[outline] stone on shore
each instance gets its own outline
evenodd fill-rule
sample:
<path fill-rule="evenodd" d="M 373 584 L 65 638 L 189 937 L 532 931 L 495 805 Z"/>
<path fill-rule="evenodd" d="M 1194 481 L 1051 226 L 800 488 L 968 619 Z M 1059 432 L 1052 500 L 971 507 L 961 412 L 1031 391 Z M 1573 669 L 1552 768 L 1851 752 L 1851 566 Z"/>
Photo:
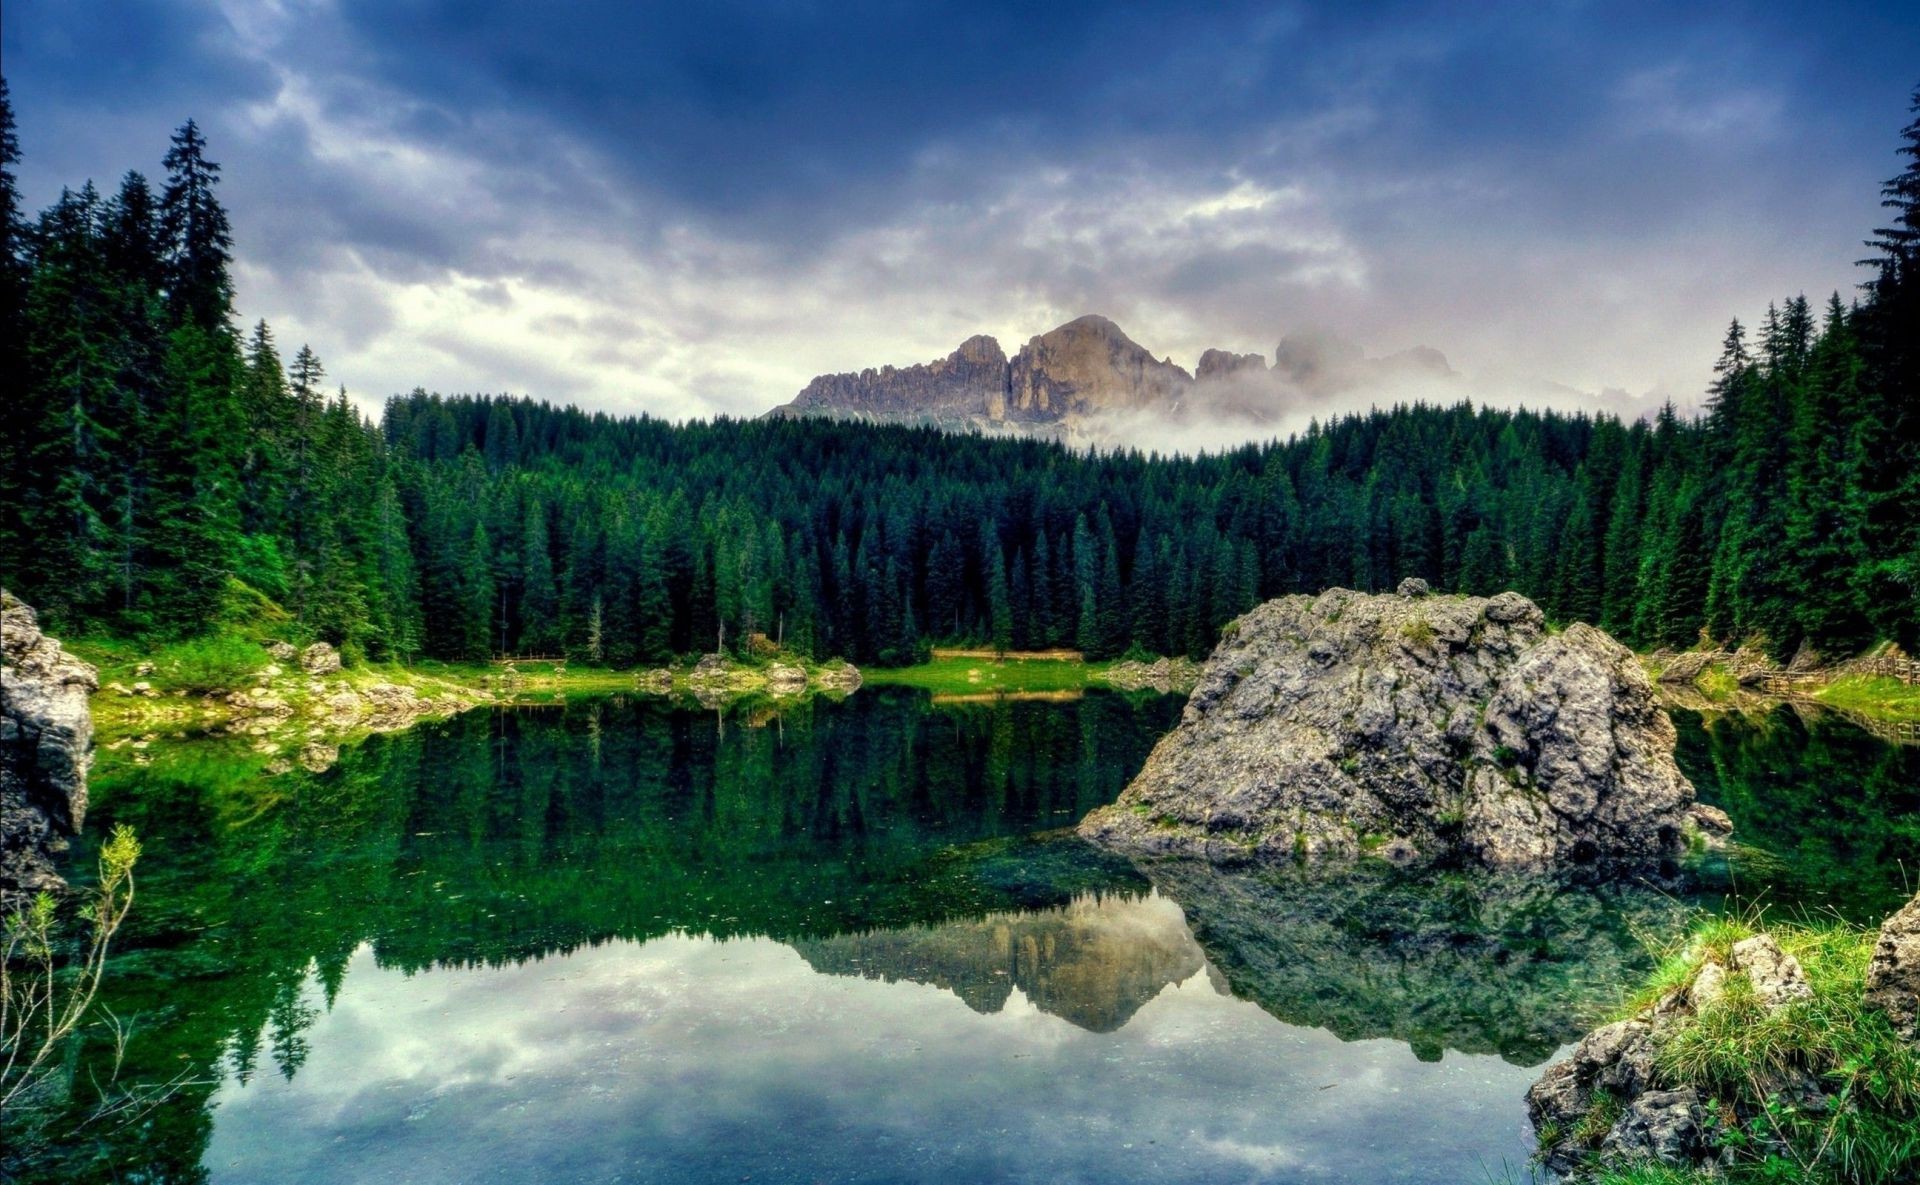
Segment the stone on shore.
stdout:
<path fill-rule="evenodd" d="M 86 775 L 91 761 L 92 726 L 87 696 L 99 686 L 96 670 L 64 650 L 56 640 L 41 633 L 34 610 L 9 593 L 0 590 L 0 910 L 10 913 L 39 893 L 65 887 L 52 859 L 82 827 L 88 802 Z"/>

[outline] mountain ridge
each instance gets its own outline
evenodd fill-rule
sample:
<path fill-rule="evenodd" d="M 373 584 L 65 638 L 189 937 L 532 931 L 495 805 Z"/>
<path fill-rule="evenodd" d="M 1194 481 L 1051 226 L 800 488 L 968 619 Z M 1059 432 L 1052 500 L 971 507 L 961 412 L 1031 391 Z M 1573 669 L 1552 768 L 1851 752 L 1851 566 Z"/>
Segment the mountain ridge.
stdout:
<path fill-rule="evenodd" d="M 1423 346 L 1381 358 L 1369 358 L 1353 344 L 1315 334 L 1284 337 L 1271 355 L 1207 348 L 1192 372 L 1148 350 L 1105 315 L 1085 314 L 1031 338 L 1010 357 L 992 335 L 972 335 L 946 357 L 904 366 L 888 365 L 816 376 L 790 401 L 771 410 L 769 416 L 817 416 L 873 422 L 895 422 L 1087 442 L 1114 438 L 1138 416 L 1167 421 L 1224 420 L 1252 427 L 1272 423 L 1304 399 L 1394 376 L 1448 382 L 1459 378 L 1439 351 Z"/>

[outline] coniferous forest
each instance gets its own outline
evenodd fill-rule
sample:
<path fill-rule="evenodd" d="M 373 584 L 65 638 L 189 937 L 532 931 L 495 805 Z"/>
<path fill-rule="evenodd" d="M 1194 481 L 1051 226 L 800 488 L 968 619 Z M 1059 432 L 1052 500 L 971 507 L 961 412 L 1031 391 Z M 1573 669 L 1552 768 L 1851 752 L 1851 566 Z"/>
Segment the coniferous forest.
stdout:
<path fill-rule="evenodd" d="M 375 660 L 556 653 L 613 666 L 652 664 L 766 634 L 803 653 L 881 664 L 910 663 L 935 641 L 1204 655 L 1225 623 L 1266 597 L 1339 585 L 1376 590 L 1417 575 L 1450 592 L 1524 591 L 1558 621 L 1589 620 L 1643 648 L 1754 639 L 1782 658 L 1808 644 L 1833 657 L 1884 639 L 1920 644 L 1920 118 L 1906 126 L 1858 295 L 1794 296 L 1726 332 L 1705 416 L 1660 415 L 1650 422 L 1457 406 L 1406 406 L 1335 420 L 1287 440 L 1198 457 L 1076 453 L 1058 445 L 811 420 L 669 422 L 594 414 L 520 398 L 414 393 L 391 398 L 379 423 L 365 420 L 307 345 L 288 351 L 263 321 L 246 329 L 233 303 L 231 234 L 208 144 L 192 121 L 172 136 L 156 182 L 130 171 L 110 193 L 86 183 L 27 221 L 11 169 L 19 150 L 7 109 L 0 277 L 7 407 L 0 467 L 0 573 L 60 631 L 168 638 L 208 630 L 248 588 L 281 604 L 313 635 Z"/>

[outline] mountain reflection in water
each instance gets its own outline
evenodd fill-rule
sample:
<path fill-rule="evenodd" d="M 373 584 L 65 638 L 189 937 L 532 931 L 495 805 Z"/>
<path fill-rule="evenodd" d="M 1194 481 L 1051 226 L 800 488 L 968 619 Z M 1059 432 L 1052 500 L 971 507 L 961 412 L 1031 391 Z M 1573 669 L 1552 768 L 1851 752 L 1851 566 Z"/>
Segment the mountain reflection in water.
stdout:
<path fill-rule="evenodd" d="M 107 752 L 96 771 L 95 834 L 131 822 L 148 845 L 139 906 L 102 1000 L 132 1027 L 121 1082 L 166 1098 L 136 1125 L 81 1124 L 114 1052 L 103 1034 L 72 1065 L 63 1139 L 9 1131 L 6 1169 L 32 1181 L 689 1180 L 1471 1180 L 1530 1150 L 1520 1098 L 1535 1066 L 1584 1029 L 1649 962 L 1640 938 L 1675 932 L 1685 905 L 1646 888 L 1596 890 L 1465 874 L 1406 875 L 1385 866 L 1231 872 L 1177 861 L 1133 867 L 1059 831 L 1115 796 L 1180 710 L 1177 701 L 1094 693 L 1073 701 L 935 704 L 919 693 L 870 689 L 847 701 L 730 718 L 621 699 L 468 716 L 347 749 L 334 769 L 270 776 L 241 740 L 155 741 L 140 764 Z M 1795 854 L 1793 878 L 1769 878 L 1764 859 L 1732 870 L 1744 891 L 1779 889 L 1822 904 L 1848 901 L 1909 851 L 1913 757 L 1830 724 L 1682 719 L 1682 763 L 1757 846 Z"/>

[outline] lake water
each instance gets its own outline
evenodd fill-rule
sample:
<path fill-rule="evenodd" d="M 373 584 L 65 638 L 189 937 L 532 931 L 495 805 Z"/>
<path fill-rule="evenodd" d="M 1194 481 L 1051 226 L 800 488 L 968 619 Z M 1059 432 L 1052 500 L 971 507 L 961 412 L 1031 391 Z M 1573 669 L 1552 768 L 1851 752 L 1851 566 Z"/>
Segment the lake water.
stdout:
<path fill-rule="evenodd" d="M 1755 850 L 1706 863 L 1694 901 L 1631 885 L 1595 890 L 1468 873 L 1401 874 L 1382 866 L 1240 875 L 1179 862 L 1140 869 L 1082 845 L 1062 829 L 1117 794 L 1179 712 L 1178 700 L 1091 693 L 1081 700 L 941 704 L 918 692 L 869 688 L 845 701 L 730 715 L 622 698 L 466 715 L 268 774 L 274 760 L 238 738 L 153 743 L 101 754 L 90 833 L 131 822 L 146 842 L 138 902 L 104 1001 L 133 1028 L 119 1082 L 149 1104 L 136 1120 L 96 1119 L 33 1158 L 27 1179 L 246 1182 L 1482 1181 L 1526 1174 L 1525 1086 L 1650 964 L 1642 939 L 1681 931 L 1688 905 L 1736 896 L 1870 920 L 1899 901 L 1920 853 L 1920 749 L 1885 743 L 1837 719 L 1677 717 L 1682 765 Z M 97 1040 L 70 1067 L 64 1134 L 85 1118 L 109 1050 Z"/>

